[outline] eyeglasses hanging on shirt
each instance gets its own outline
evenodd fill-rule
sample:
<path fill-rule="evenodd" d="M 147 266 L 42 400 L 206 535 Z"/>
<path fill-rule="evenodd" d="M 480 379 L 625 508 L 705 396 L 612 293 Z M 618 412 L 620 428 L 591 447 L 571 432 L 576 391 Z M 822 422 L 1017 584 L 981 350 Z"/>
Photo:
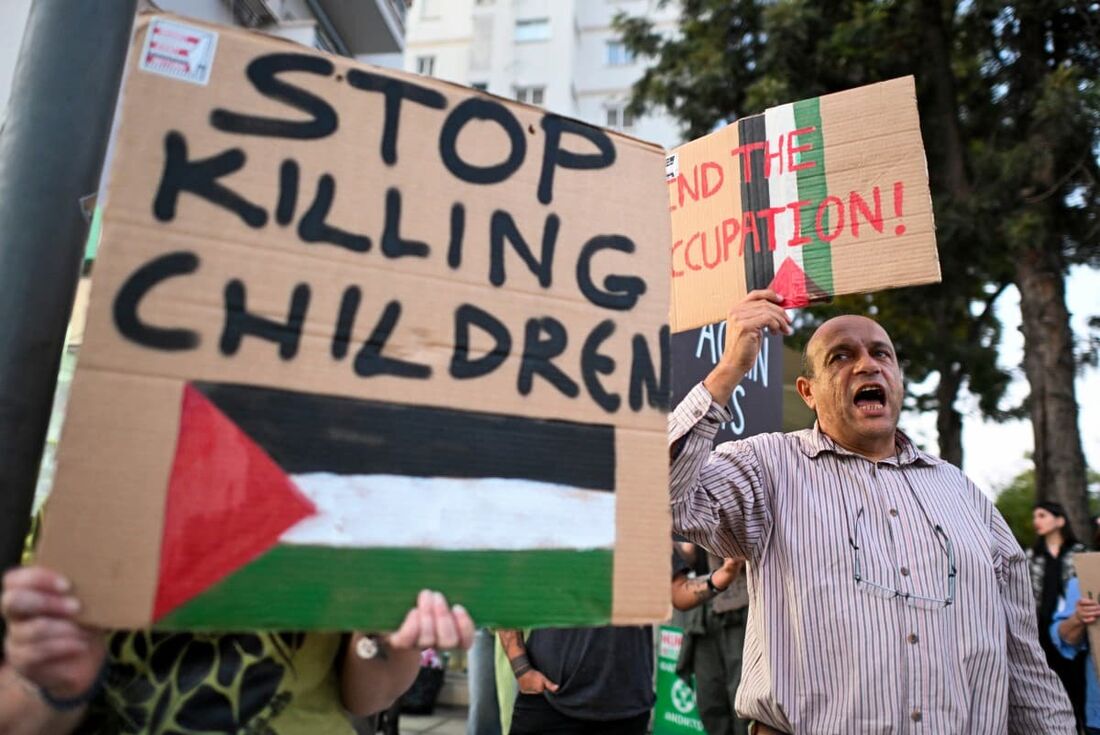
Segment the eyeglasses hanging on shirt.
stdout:
<path fill-rule="evenodd" d="M 905 468 L 901 464 L 899 452 L 898 461 L 898 468 L 911 494 L 914 499 L 946 560 L 946 577 L 942 596 L 934 597 L 919 595 L 909 591 L 899 589 L 895 586 L 888 586 L 866 579 L 863 572 L 861 560 L 860 529 L 866 507 L 861 506 L 855 517 L 854 532 L 849 535 L 849 544 L 852 550 L 853 560 L 853 579 L 857 587 L 877 591 L 890 598 L 897 597 L 907 602 L 924 603 L 936 606 L 949 607 L 955 600 L 955 583 L 957 575 L 953 544 L 941 526 L 933 522 L 906 474 Z"/>

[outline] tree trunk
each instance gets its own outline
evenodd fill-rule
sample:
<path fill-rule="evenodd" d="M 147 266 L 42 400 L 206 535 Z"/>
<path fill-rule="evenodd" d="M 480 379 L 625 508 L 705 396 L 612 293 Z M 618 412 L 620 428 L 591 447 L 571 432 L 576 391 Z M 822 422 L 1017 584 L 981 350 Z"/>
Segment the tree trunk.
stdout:
<path fill-rule="evenodd" d="M 920 86 L 921 96 L 922 124 L 929 156 L 934 159 L 934 165 L 929 166 L 929 174 L 937 188 L 941 188 L 956 200 L 969 197 L 970 187 L 965 166 L 966 155 L 959 126 L 955 76 L 951 66 L 951 31 L 949 23 L 955 12 L 955 3 L 941 0 L 917 0 L 916 5 L 916 19 L 920 23 L 923 48 Z"/>
<path fill-rule="evenodd" d="M 951 366 L 942 366 L 939 370 L 940 380 L 936 390 L 937 408 L 937 427 L 940 458 L 961 468 L 963 459 L 962 434 L 962 415 L 955 409 L 954 404 L 961 385 L 961 372 Z"/>
<path fill-rule="evenodd" d="M 1033 428 L 1036 490 L 1038 500 L 1051 500 L 1061 503 L 1065 508 L 1071 525 L 1078 538 L 1087 541 L 1092 537 L 1087 497 L 1086 473 L 1078 425 L 1078 408 L 1075 396 L 1075 368 L 1072 332 L 1065 303 L 1064 280 L 1056 253 L 1033 247 L 1021 253 L 1016 265 L 1016 282 L 1021 298 L 1022 331 L 1025 339 L 1024 366 L 1031 390 L 1029 403 Z"/>

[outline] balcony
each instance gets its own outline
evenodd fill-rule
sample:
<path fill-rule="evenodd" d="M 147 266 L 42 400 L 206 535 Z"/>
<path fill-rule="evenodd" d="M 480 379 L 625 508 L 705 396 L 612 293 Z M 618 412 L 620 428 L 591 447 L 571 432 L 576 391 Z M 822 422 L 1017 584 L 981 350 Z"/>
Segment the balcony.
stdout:
<path fill-rule="evenodd" d="M 352 56 L 401 53 L 404 49 L 406 5 L 403 0 L 307 0 L 307 4 L 311 7 L 324 31 L 330 35 L 335 33 L 346 48 L 339 51 Z M 331 24 L 332 28 L 325 28 L 326 23 Z"/>

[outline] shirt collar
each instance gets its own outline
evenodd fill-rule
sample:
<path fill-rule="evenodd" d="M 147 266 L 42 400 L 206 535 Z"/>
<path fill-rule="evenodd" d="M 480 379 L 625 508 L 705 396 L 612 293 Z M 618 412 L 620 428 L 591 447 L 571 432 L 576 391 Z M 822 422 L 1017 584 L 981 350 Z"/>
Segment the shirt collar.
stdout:
<path fill-rule="evenodd" d="M 820 429 L 819 423 L 815 421 L 813 428 L 798 432 L 797 435 L 801 451 L 811 458 L 816 458 L 821 452 L 830 452 L 839 456 L 861 456 L 842 447 Z M 901 466 L 916 463 L 926 465 L 934 465 L 943 464 L 943 460 L 920 450 L 907 434 L 897 428 L 895 438 L 898 458 L 888 458 L 882 461 L 895 464 L 899 458 Z"/>

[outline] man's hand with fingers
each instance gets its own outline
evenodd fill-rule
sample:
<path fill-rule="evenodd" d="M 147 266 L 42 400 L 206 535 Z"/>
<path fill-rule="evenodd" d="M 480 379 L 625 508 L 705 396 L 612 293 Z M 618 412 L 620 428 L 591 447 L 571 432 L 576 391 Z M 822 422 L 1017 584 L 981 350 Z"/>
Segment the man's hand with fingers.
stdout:
<path fill-rule="evenodd" d="M 752 291 L 730 309 L 726 320 L 725 343 L 722 358 L 703 382 L 717 404 L 725 405 L 739 382 L 752 367 L 757 358 L 763 343 L 765 329 L 779 334 L 792 335 L 791 319 L 782 306 L 783 297 L 769 289 Z"/>
<path fill-rule="evenodd" d="M 517 678 L 517 684 L 521 692 L 525 694 L 540 694 L 547 691 L 552 693 L 557 692 L 559 686 L 550 680 L 540 672 L 532 668 L 525 673 Z"/>
<path fill-rule="evenodd" d="M 73 596 L 70 583 L 61 575 L 41 567 L 30 566 L 12 569 L 4 575 L 0 611 L 8 624 L 4 645 L 6 662 L 22 679 L 57 700 L 70 700 L 88 694 L 96 684 L 105 659 L 106 652 L 102 634 L 77 623 L 76 616 L 80 609 L 79 601 Z"/>

